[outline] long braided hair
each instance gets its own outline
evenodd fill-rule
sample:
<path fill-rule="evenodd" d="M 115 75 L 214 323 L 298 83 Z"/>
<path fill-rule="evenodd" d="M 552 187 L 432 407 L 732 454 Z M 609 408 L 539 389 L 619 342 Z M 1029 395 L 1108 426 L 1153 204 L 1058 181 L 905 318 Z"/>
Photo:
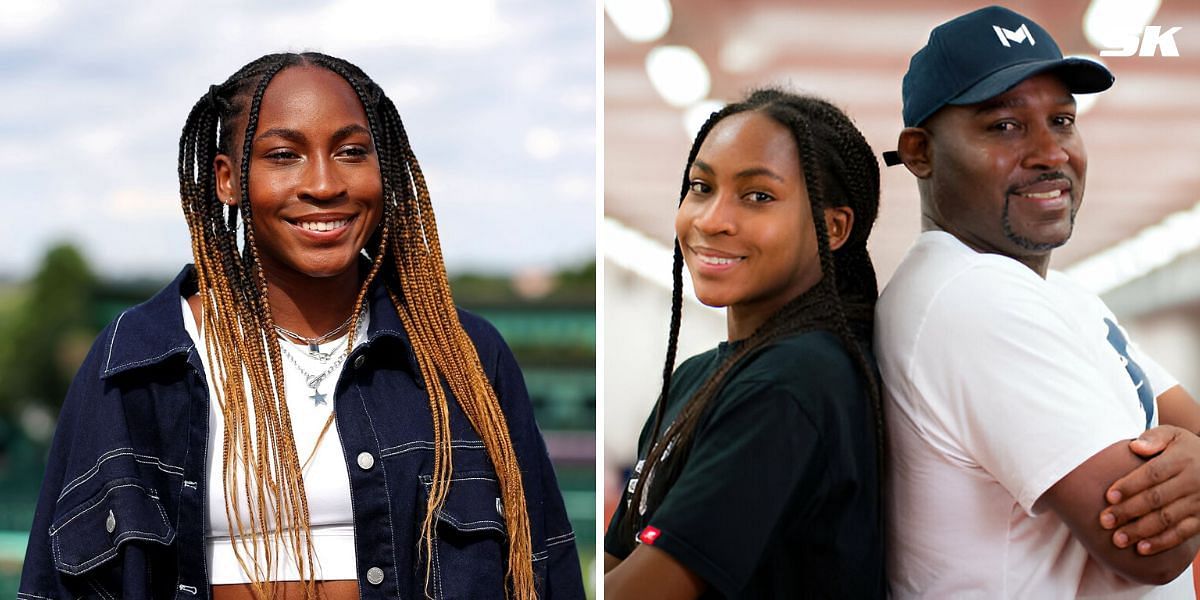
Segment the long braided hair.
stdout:
<path fill-rule="evenodd" d="M 267 296 L 267 281 L 255 242 L 254 216 L 248 191 L 251 149 L 263 96 L 272 78 L 284 69 L 309 65 L 326 69 L 345 78 L 362 103 L 377 151 L 382 180 L 383 208 L 380 224 L 365 248 L 372 264 L 357 296 L 349 331 L 356 332 L 369 287 L 377 277 L 384 284 L 409 336 L 428 397 L 434 436 L 434 467 L 421 534 L 428 583 L 437 514 L 446 502 L 452 472 L 449 400 L 443 381 L 482 440 L 499 479 L 508 543 L 506 580 L 515 599 L 535 598 L 529 523 L 521 474 L 504 415 L 472 343 L 459 322 L 449 288 L 428 189 L 397 110 L 378 85 L 352 63 L 331 56 L 308 52 L 266 55 L 246 65 L 221 84 L 214 86 L 193 106 L 182 132 L 179 151 L 180 194 L 192 241 L 208 357 L 225 423 L 223 484 L 235 553 L 260 597 L 273 597 L 274 547 L 283 547 L 294 557 L 308 597 L 315 596 L 308 507 L 284 392 L 281 353 Z M 219 153 L 240 161 L 240 203 L 228 207 L 217 199 L 214 160 Z M 243 523 L 237 501 L 248 503 L 249 523 Z M 231 150 L 242 122 L 240 154 Z M 244 234 L 240 247 L 237 232 L 240 218 Z M 248 475 L 239 481 L 238 470 Z"/>
<path fill-rule="evenodd" d="M 648 453 L 628 507 L 617 527 L 620 539 L 632 540 L 675 482 L 687 460 L 696 430 L 708 406 L 717 397 L 735 369 L 781 338 L 804 331 L 825 330 L 836 334 L 864 379 L 874 421 L 869 434 L 875 438 L 877 457 L 883 457 L 883 433 L 878 376 L 864 349 L 871 341 L 877 280 L 865 243 L 877 214 L 879 195 L 879 166 L 870 147 L 845 112 L 823 100 L 772 89 L 754 91 L 745 101 L 727 106 L 711 115 L 700 129 L 692 145 L 684 171 L 680 202 L 688 194 L 691 168 L 706 137 L 717 123 L 728 116 L 749 111 L 761 112 L 791 131 L 797 146 L 803 178 L 811 205 L 823 279 L 781 308 L 729 354 L 686 402 L 665 432 L 661 432 L 675 362 L 681 314 L 683 257 L 678 239 L 674 243 L 673 286 L 668 342 L 660 393 L 655 408 Z M 853 225 L 846 242 L 835 252 L 830 249 L 823 209 L 834 206 L 848 206 L 854 213 Z"/>

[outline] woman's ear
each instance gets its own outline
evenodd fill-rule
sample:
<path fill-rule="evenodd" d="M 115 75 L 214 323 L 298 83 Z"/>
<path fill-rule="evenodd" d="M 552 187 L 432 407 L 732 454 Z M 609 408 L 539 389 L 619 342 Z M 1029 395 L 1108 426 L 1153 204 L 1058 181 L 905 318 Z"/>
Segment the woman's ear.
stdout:
<path fill-rule="evenodd" d="M 237 202 L 235 189 L 238 187 L 234 179 L 235 170 L 231 158 L 225 154 L 217 154 L 214 160 L 214 171 L 216 179 L 216 193 L 220 201 L 229 206 L 236 206 Z"/>
<path fill-rule="evenodd" d="M 847 206 L 824 208 L 824 216 L 830 250 L 837 250 L 848 240 L 854 224 L 854 214 L 852 209 Z"/>

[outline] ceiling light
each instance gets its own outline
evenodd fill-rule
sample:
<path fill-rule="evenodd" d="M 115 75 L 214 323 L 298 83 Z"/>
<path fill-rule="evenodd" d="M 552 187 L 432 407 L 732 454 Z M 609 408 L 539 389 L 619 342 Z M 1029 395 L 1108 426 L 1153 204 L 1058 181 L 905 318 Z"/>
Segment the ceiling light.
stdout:
<path fill-rule="evenodd" d="M 1104 294 L 1169 263 L 1182 255 L 1200 249 L 1200 236 L 1195 235 L 1200 229 L 1200 202 L 1192 208 L 1171 214 L 1160 222 L 1144 229 L 1135 235 L 1066 269 L 1067 274 L 1098 294 Z"/>
<path fill-rule="evenodd" d="M 672 17 L 672 11 L 668 0 L 605 0 L 604 5 L 606 13 L 613 24 L 626 38 L 635 43 L 653 42 L 661 38 L 668 31 Z"/>
<path fill-rule="evenodd" d="M 698 54 L 690 48 L 682 46 L 660 46 L 651 50 L 646 57 L 646 70 L 653 87 L 667 103 L 680 108 L 686 107 L 707 97 L 710 90 L 710 76 L 706 66 Z"/>

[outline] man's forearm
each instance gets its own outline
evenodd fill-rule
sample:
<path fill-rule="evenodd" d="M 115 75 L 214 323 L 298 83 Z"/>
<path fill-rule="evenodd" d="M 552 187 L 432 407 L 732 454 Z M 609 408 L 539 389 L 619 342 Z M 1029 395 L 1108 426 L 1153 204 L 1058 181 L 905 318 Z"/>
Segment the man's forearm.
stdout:
<path fill-rule="evenodd" d="M 1111 482 L 1141 466 L 1146 461 L 1132 452 L 1127 441 L 1118 441 L 1090 458 L 1049 489 L 1041 500 L 1066 523 L 1075 537 L 1080 540 L 1093 558 L 1128 580 L 1148 584 L 1161 584 L 1174 580 L 1190 563 L 1197 547 L 1193 541 L 1157 554 L 1143 555 L 1138 553 L 1135 546 L 1120 548 L 1112 543 L 1112 532 L 1101 527 L 1099 515 L 1108 505 L 1104 494 Z"/>

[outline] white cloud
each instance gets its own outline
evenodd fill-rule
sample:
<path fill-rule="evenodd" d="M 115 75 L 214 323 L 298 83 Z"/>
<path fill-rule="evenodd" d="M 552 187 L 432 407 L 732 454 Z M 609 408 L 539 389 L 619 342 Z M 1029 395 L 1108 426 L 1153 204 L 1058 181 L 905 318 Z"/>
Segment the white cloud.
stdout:
<path fill-rule="evenodd" d="M 355 50 L 369 48 L 414 46 L 448 50 L 460 50 L 491 46 L 502 41 L 508 31 L 508 25 L 497 12 L 495 0 L 453 0 L 437 2 L 418 0 L 360 0 L 355 2 L 335 1 L 308 13 L 279 15 L 264 24 L 269 37 L 290 40 L 310 40 L 317 45 Z"/>
<path fill-rule="evenodd" d="M 593 85 L 573 85 L 565 88 L 560 95 L 560 102 L 562 106 L 572 111 L 585 112 L 593 112 L 596 105 L 596 91 Z"/>
<path fill-rule="evenodd" d="M 549 160 L 555 158 L 560 154 L 562 147 L 560 136 L 552 129 L 544 127 L 535 127 L 526 132 L 524 143 L 525 150 L 533 158 L 539 160 Z"/>
<path fill-rule="evenodd" d="M 107 215 L 126 222 L 136 222 L 140 221 L 182 218 L 182 210 L 177 198 L 173 199 L 159 191 L 133 187 L 115 189 L 110 193 L 107 203 Z"/>
<path fill-rule="evenodd" d="M 68 144 L 77 147 L 90 155 L 94 159 L 101 159 L 110 155 L 127 142 L 127 134 L 119 128 L 109 125 L 105 125 L 84 130 L 75 135 L 73 140 L 68 140 Z"/>
<path fill-rule="evenodd" d="M 554 183 L 554 189 L 559 198 L 568 200 L 577 201 L 591 202 L 594 196 L 594 179 L 590 177 L 566 175 L 557 178 Z"/>
<path fill-rule="evenodd" d="M 14 139 L 0 139 L 0 164 L 6 165 L 1 172 L 13 172 L 24 169 L 42 162 L 42 158 L 35 148 L 31 148 L 27 142 Z"/>
<path fill-rule="evenodd" d="M 0 3 L 0 39 L 9 42 L 28 40 L 42 34 L 48 27 L 52 26 L 57 18 L 61 15 L 62 9 L 60 2 L 53 0 L 8 0 Z"/>
<path fill-rule="evenodd" d="M 443 96 L 442 84 L 424 76 L 416 76 L 411 78 L 400 78 L 385 82 L 380 82 L 381 87 L 403 115 L 406 110 L 414 107 L 428 104 L 436 101 Z"/>
<path fill-rule="evenodd" d="M 285 7 L 228 0 L 203 3 L 60 0 L 14 4 L 0 0 L 0 68 L 6 75 L 0 90 L 0 180 L 9 185 L 0 205 L 11 218 L 0 226 L 0 236 L 13 251 L 0 255 L 0 276 L 29 273 L 49 240 L 70 239 L 78 243 L 101 274 L 123 276 L 173 274 L 191 252 L 178 202 L 175 147 L 187 112 L 206 90 L 258 55 L 281 50 L 317 50 L 352 60 L 381 83 L 400 109 L 431 188 L 440 223 L 457 233 L 443 241 L 448 259 L 510 272 L 531 263 L 556 264 L 568 249 L 574 261 L 592 241 L 594 183 L 587 181 L 595 166 L 594 4 L 579 0 L 449 0 L 442 2 L 363 0 L 339 2 L 312 0 Z M 523 68 L 525 81 L 537 87 L 522 86 L 515 73 Z"/>

